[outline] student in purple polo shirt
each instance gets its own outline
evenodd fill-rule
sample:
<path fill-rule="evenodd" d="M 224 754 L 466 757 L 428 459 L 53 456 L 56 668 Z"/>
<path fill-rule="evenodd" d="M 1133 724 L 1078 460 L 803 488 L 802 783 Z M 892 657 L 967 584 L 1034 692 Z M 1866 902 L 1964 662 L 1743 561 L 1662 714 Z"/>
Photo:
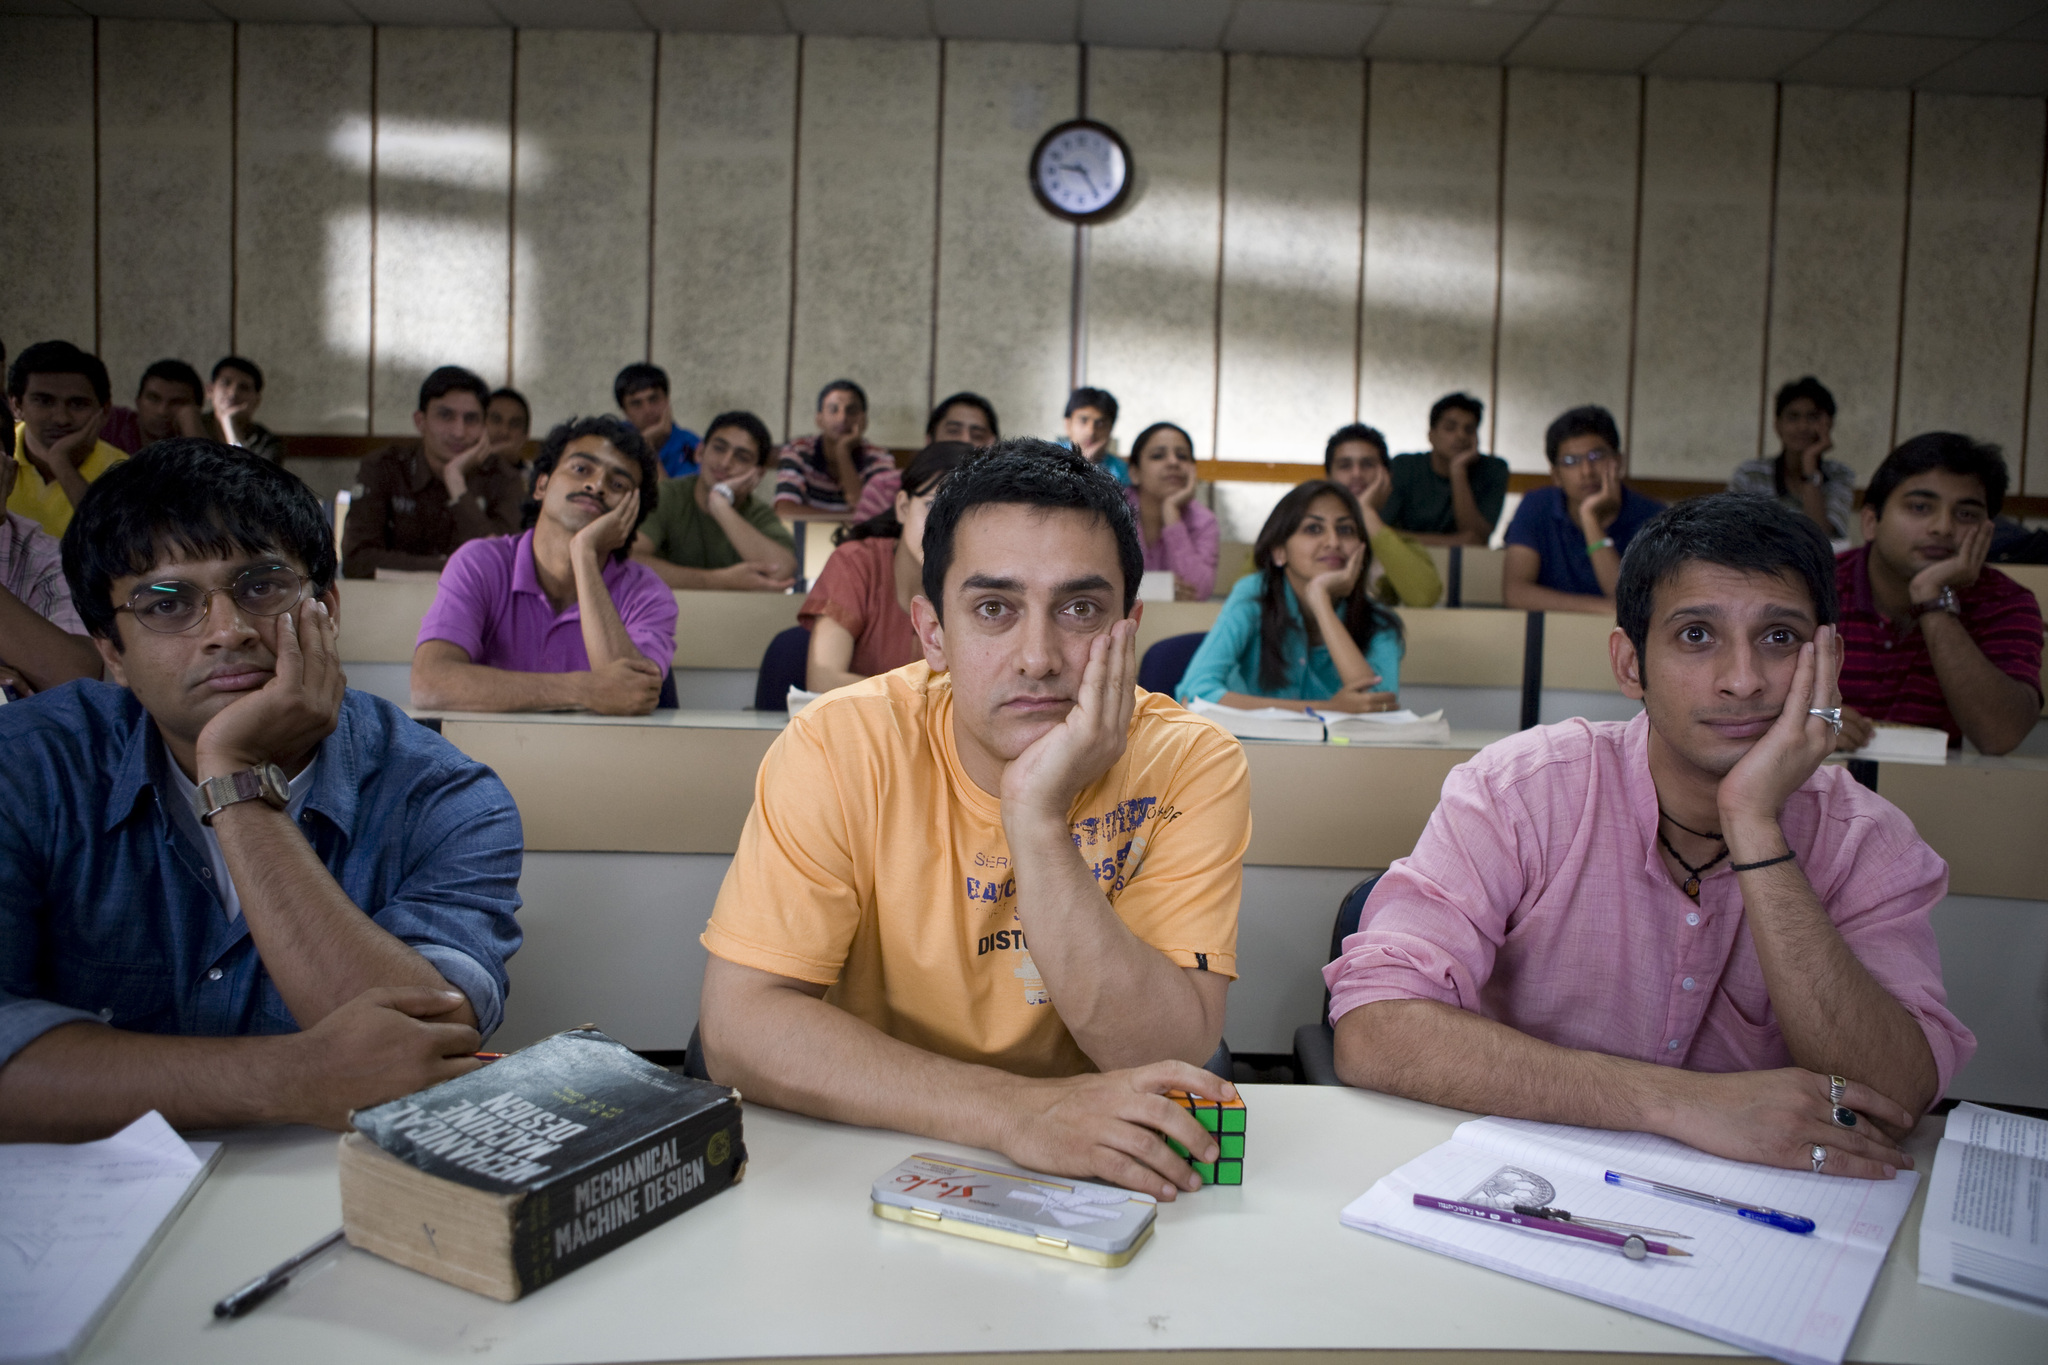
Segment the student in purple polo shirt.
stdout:
<path fill-rule="evenodd" d="M 660 468 L 639 431 L 617 416 L 572 419 L 552 430 L 534 462 L 526 531 L 519 535 L 471 540 L 451 555 L 417 641 L 411 676 L 412 702 L 421 708 L 482 711 L 586 710 L 619 716 L 653 711 L 673 656 L 678 609 L 673 595 L 653 571 L 627 557 L 636 529 L 657 502 Z"/>

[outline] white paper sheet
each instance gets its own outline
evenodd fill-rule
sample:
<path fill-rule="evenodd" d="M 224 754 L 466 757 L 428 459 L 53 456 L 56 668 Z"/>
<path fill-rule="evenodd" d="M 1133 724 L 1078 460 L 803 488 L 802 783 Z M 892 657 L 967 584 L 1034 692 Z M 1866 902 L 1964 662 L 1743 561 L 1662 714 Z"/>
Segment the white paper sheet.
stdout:
<path fill-rule="evenodd" d="M 2048 1121 L 1963 1103 L 1950 1113 L 1937 1154 L 1920 1233 L 1919 1282 L 2048 1318 Z"/>
<path fill-rule="evenodd" d="M 187 1144 L 154 1110 L 114 1136 L 91 1144 L 0 1144 L 0 1362 L 65 1362 L 77 1353 L 218 1156 L 221 1143 Z"/>
<path fill-rule="evenodd" d="M 1853 1180 L 1744 1164 L 1713 1157 L 1660 1137 L 1488 1118 L 1462 1124 L 1451 1140 L 1393 1172 L 1341 1212 L 1344 1223 L 1669 1323 L 1798 1365 L 1839 1365 L 1918 1180 L 1910 1171 L 1889 1182 Z M 1479 1203 L 1487 1185 L 1545 1196 L 1512 1201 L 1545 1204 L 1585 1216 L 1689 1233 L 1691 1258 L 1630 1261 L 1610 1247 L 1416 1208 L 1411 1196 L 1423 1194 Z M 1713 1209 L 1608 1185 L 1603 1174 L 1609 1169 L 1811 1217 L 1818 1229 L 1804 1236 L 1749 1222 Z"/>

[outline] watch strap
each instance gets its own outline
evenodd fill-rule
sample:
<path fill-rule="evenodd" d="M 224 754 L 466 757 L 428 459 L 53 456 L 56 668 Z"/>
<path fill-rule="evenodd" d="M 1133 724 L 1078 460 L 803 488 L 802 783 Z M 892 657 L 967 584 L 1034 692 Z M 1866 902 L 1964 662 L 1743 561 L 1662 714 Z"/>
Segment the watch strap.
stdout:
<path fill-rule="evenodd" d="M 271 764 L 245 769 L 206 780 L 197 785 L 194 804 L 202 824 L 210 826 L 215 816 L 230 805 L 260 798 L 275 809 L 282 809 L 289 803 L 289 786 L 282 780 L 282 771 Z"/>
<path fill-rule="evenodd" d="M 1952 586 L 1945 586 L 1937 596 L 1925 603 L 1913 603 L 1908 606 L 1911 619 L 1917 620 L 1927 614 L 1934 612 L 1943 612 L 1960 617 L 1961 611 L 1960 603 Z"/>

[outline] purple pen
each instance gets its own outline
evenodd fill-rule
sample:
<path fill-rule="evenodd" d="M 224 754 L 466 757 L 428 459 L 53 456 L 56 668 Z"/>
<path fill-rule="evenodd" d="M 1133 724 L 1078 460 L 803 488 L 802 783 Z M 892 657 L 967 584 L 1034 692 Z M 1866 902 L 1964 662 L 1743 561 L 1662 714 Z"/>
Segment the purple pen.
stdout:
<path fill-rule="evenodd" d="M 1650 1255 L 1687 1257 L 1692 1254 L 1659 1241 L 1650 1241 L 1637 1234 L 1626 1234 L 1606 1229 L 1545 1218 L 1527 1216 L 1490 1207 L 1434 1196 L 1418 1194 L 1413 1196 L 1413 1203 L 1417 1206 L 1493 1223 L 1520 1227 L 1572 1237 L 1614 1247 L 1630 1260 L 1641 1260 Z"/>

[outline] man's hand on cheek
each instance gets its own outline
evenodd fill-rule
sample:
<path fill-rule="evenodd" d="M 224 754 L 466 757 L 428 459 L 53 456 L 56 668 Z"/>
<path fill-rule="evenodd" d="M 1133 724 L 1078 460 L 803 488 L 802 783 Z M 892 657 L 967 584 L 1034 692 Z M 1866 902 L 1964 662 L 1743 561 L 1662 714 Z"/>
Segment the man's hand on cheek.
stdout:
<path fill-rule="evenodd" d="M 1134 704 L 1136 622 L 1123 619 L 1093 639 L 1075 703 L 1062 721 L 1037 739 L 1004 769 L 1000 793 L 1005 809 L 1041 813 L 1064 821 L 1075 796 L 1109 770 L 1123 753 Z"/>
<path fill-rule="evenodd" d="M 196 747 L 201 780 L 271 762 L 282 764 L 308 753 L 335 729 L 346 683 L 336 647 L 337 629 L 325 603 L 318 599 L 306 602 L 277 619 L 275 672 L 261 689 L 238 698 L 214 716 L 201 731 Z"/>

